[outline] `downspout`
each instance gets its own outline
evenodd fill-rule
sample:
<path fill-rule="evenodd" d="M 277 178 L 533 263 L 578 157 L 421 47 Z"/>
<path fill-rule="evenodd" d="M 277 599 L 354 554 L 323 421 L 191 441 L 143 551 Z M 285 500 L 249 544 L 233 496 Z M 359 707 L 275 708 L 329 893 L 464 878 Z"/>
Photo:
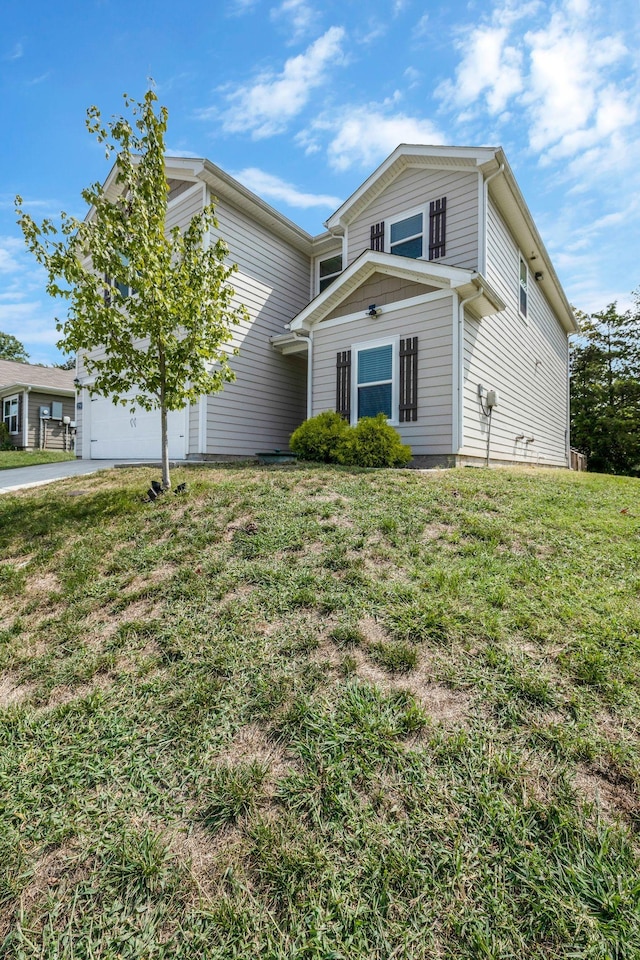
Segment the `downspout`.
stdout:
<path fill-rule="evenodd" d="M 313 368 L 313 337 L 311 331 L 306 335 L 293 331 L 295 338 L 306 342 L 308 346 L 307 359 L 307 419 L 311 418 L 313 413 L 313 392 L 312 388 Z"/>
<path fill-rule="evenodd" d="M 505 166 L 502 162 L 498 169 L 488 176 L 484 181 L 484 225 L 483 238 L 482 261 L 479 272 L 486 277 L 487 267 L 487 245 L 488 223 L 488 187 L 491 181 L 504 172 Z"/>
<path fill-rule="evenodd" d="M 484 287 L 481 285 L 478 291 L 474 294 L 460 301 L 458 306 L 457 359 L 458 378 L 457 389 L 457 445 L 456 456 L 462 446 L 463 432 L 462 428 L 463 422 L 463 410 L 464 396 L 463 392 L 464 378 L 464 310 L 466 305 L 484 295 Z"/>

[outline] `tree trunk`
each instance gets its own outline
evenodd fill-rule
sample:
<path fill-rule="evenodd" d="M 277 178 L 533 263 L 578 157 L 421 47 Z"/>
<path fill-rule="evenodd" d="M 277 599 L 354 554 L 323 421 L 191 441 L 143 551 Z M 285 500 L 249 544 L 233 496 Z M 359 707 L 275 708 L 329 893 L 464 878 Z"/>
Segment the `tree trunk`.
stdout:
<path fill-rule="evenodd" d="M 165 357 L 162 350 L 159 356 L 159 362 L 161 378 L 160 399 L 161 421 L 162 472 L 162 485 L 164 490 L 169 490 L 171 486 L 169 463 L 168 430 L 167 429 L 167 411 L 165 397 L 165 380 L 166 374 Z"/>
<path fill-rule="evenodd" d="M 162 456 L 162 485 L 165 490 L 169 490 L 171 486 L 169 463 L 169 454 L 167 424 L 167 410 L 163 401 L 161 408 L 161 434 Z"/>

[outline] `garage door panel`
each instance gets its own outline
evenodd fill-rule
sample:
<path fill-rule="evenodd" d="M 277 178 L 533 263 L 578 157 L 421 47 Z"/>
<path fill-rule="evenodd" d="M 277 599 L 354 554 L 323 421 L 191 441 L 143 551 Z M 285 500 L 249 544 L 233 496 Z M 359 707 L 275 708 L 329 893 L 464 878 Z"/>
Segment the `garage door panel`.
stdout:
<path fill-rule="evenodd" d="M 161 459 L 161 418 L 159 410 L 146 411 L 138 407 L 117 405 L 107 398 L 97 397 L 91 399 L 90 413 L 91 459 Z M 169 448 L 169 457 L 181 460 L 185 454 L 185 410 L 169 412 L 167 417 Z"/>

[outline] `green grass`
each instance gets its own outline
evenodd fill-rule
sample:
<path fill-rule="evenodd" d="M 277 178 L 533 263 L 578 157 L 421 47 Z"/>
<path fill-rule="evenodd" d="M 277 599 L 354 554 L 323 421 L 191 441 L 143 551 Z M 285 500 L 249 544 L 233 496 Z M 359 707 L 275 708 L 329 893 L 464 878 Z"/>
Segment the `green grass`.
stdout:
<path fill-rule="evenodd" d="M 143 504 L 149 471 L 110 471 L 0 498 L 0 956 L 30 960 L 110 958 L 386 960 L 390 958 L 637 958 L 640 954 L 640 480 L 552 471 L 369 471 L 292 466 L 174 470 L 174 485 L 186 479 L 188 493 Z"/>
<path fill-rule="evenodd" d="M 43 450 L 31 451 L 14 450 L 10 451 L 0 451 L 0 470 L 4 470 L 35 465 L 71 460 L 75 460 L 75 454 L 58 451 Z"/>

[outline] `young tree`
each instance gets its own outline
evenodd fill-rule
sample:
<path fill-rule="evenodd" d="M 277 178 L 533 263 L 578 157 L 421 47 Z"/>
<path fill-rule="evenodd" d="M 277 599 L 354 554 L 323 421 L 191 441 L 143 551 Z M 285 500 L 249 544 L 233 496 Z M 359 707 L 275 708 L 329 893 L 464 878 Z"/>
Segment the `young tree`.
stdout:
<path fill-rule="evenodd" d="M 572 345 L 571 366 L 571 433 L 573 445 L 586 454 L 590 470 L 620 474 L 640 475 L 640 326 L 638 315 L 630 311 L 619 313 L 614 302 L 604 310 L 590 315 L 580 313 L 581 335 Z"/>
<path fill-rule="evenodd" d="M 0 359 L 22 362 L 28 362 L 29 356 L 23 345 L 15 336 L 0 332 Z"/>
<path fill-rule="evenodd" d="M 170 488 L 167 424 L 167 411 L 180 409 L 200 396 L 216 392 L 235 377 L 230 365 L 232 325 L 247 315 L 244 307 L 233 303 L 234 291 L 229 281 L 237 266 L 227 264 L 228 247 L 210 233 L 217 225 L 212 204 L 204 209 L 184 231 L 166 229 L 168 186 L 165 171 L 166 108 L 155 109 L 156 95 L 149 89 L 141 103 L 124 96 L 134 121 L 119 117 L 104 125 L 97 107 L 88 109 L 87 127 L 106 148 L 107 158 L 115 153 L 115 195 L 96 182 L 81 193 L 91 210 L 83 222 L 62 212 L 59 229 L 48 218 L 39 225 L 23 211 L 21 197 L 16 198 L 17 217 L 29 248 L 48 273 L 47 293 L 68 300 L 67 320 L 56 322 L 62 336 L 57 345 L 65 353 L 83 353 L 86 372 L 95 378 L 89 391 L 111 397 L 116 403 L 137 405 L 146 410 L 160 409 L 163 487 Z M 105 348 L 92 356 L 97 347 Z"/>

